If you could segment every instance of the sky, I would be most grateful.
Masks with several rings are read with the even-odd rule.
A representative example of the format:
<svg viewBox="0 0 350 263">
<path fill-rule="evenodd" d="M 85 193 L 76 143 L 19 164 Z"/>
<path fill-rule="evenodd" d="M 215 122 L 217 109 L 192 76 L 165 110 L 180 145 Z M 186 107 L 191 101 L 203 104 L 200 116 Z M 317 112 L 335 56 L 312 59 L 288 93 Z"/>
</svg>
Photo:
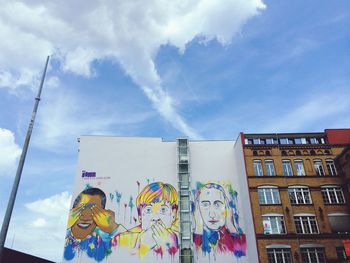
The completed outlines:
<svg viewBox="0 0 350 263">
<path fill-rule="evenodd" d="M 239 133 L 288 132 L 320 132 L 327 128 L 348 128 L 350 121 L 350 2 L 346 0 L 329 1 L 227 0 L 212 1 L 208 0 L 153 0 L 145 2 L 138 0 L 72 1 L 68 6 L 57 0 L 49 1 L 40 0 L 12 1 L 0 0 L 0 224 L 3 218 L 40 81 L 46 58 L 50 54 L 50 62 L 28 153 L 5 246 L 58 262 L 62 259 L 67 215 L 71 200 L 78 155 L 78 136 L 84 135 L 149 136 L 172 140 L 184 136 L 194 139 L 236 139 Z"/>
</svg>

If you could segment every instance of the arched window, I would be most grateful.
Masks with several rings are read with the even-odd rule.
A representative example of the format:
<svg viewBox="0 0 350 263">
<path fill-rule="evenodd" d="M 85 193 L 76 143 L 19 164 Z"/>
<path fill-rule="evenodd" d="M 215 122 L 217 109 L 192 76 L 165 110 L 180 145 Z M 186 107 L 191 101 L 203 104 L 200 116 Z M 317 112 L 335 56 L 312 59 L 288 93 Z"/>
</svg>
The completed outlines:
<svg viewBox="0 0 350 263">
<path fill-rule="evenodd" d="M 302 261 L 304 263 L 326 263 L 324 248 L 322 245 L 316 244 L 304 244 L 300 246 L 300 249 Z"/>
<path fill-rule="evenodd" d="M 293 186 L 289 186 L 288 188 L 289 198 L 291 204 L 294 205 L 311 204 L 312 202 L 309 187 L 305 186 L 297 185 Z"/>
<path fill-rule="evenodd" d="M 337 174 L 336 166 L 335 165 L 333 160 L 331 159 L 327 159 L 326 161 L 326 165 L 328 172 L 329 175 L 332 176 L 336 176 Z"/>
<path fill-rule="evenodd" d="M 263 172 L 261 160 L 253 160 L 254 174 L 256 176 L 263 176 Z"/>
<path fill-rule="evenodd" d="M 285 234 L 286 232 L 285 226 L 284 219 L 282 214 L 263 214 L 262 217 L 263 224 L 264 234 Z"/>
<path fill-rule="evenodd" d="M 274 244 L 266 246 L 268 258 L 268 262 L 271 263 L 287 263 L 292 262 L 291 251 L 291 246 L 282 244 Z"/>
<path fill-rule="evenodd" d="M 314 162 L 314 167 L 316 174 L 316 175 L 320 176 L 324 176 L 325 175 L 323 167 L 322 160 L 318 159 L 315 159 Z"/>
<path fill-rule="evenodd" d="M 259 204 L 279 204 L 281 203 L 280 198 L 278 187 L 274 186 L 259 186 L 257 190 L 258 192 Z"/>
<path fill-rule="evenodd" d="M 294 220 L 296 231 L 299 234 L 317 234 L 319 233 L 318 224 L 317 226 L 316 216 L 313 214 L 295 214 L 294 216 Z"/>
<path fill-rule="evenodd" d="M 270 176 L 274 176 L 276 175 L 275 172 L 274 164 L 273 160 L 265 160 L 266 175 Z"/>
<path fill-rule="evenodd" d="M 294 159 L 295 170 L 297 175 L 299 176 L 303 176 L 307 175 L 305 173 L 304 164 L 303 166 L 303 161 L 300 159 L 296 159 L 295 161 Z"/>
<path fill-rule="evenodd" d="M 327 186 L 322 186 L 321 189 L 322 194 L 324 203 L 327 204 L 344 204 L 345 202 L 345 200 L 343 192 L 341 187 L 336 185 L 325 185 Z"/>
<path fill-rule="evenodd" d="M 292 166 L 291 165 L 291 161 L 286 159 L 284 160 L 282 160 L 283 175 L 286 176 L 292 176 L 293 174 Z"/>
</svg>

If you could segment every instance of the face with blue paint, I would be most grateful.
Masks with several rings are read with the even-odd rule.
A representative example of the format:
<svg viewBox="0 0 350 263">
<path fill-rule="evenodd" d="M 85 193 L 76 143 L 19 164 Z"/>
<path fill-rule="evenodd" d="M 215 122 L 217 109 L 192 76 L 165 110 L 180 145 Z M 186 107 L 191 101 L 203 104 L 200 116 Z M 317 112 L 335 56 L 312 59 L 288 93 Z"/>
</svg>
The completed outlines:
<svg viewBox="0 0 350 263">
<path fill-rule="evenodd" d="M 219 189 L 213 188 L 203 188 L 201 192 L 198 197 L 198 201 L 199 209 L 204 225 L 208 228 L 212 230 L 220 230 L 224 226 L 226 222 L 227 212 L 227 207 L 225 198 L 223 193 Z"/>
<path fill-rule="evenodd" d="M 176 215 L 176 210 L 172 208 L 171 204 L 168 202 L 155 202 L 144 206 L 141 210 L 141 217 L 139 217 L 140 223 L 141 221 L 141 226 L 144 230 L 148 229 L 154 224 L 159 221 L 163 223 L 165 227 L 165 228 L 169 229 L 175 219 Z"/>
</svg>

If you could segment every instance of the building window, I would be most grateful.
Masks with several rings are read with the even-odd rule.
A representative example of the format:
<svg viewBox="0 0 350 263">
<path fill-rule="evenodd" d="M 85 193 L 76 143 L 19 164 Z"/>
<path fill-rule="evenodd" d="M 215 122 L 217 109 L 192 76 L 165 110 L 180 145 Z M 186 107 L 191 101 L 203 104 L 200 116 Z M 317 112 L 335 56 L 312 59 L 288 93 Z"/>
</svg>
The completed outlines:
<svg viewBox="0 0 350 263">
<path fill-rule="evenodd" d="M 350 216 L 349 214 L 341 213 L 331 213 L 333 214 L 328 214 L 328 218 L 330 226 L 331 229 L 333 233 L 350 233 L 350 223 L 349 225 L 350 220 Z"/>
<path fill-rule="evenodd" d="M 301 138 L 295 138 L 294 141 L 295 144 L 303 144 L 301 142 Z"/>
<path fill-rule="evenodd" d="M 288 142 L 288 138 L 281 138 L 280 140 L 280 144 L 288 144 L 289 140 Z"/>
<path fill-rule="evenodd" d="M 266 144 L 274 144 L 274 139 L 272 138 L 267 138 L 266 140 Z"/>
<path fill-rule="evenodd" d="M 264 186 L 262 187 L 258 187 L 258 190 L 259 204 L 278 204 L 282 203 L 280 201 L 279 191 L 277 187 L 268 186 Z"/>
<path fill-rule="evenodd" d="M 347 256 L 345 250 L 344 246 L 340 245 L 335 247 L 337 248 L 336 249 L 337 259 L 342 260 L 350 259 L 350 256 Z"/>
<path fill-rule="evenodd" d="M 290 160 L 282 160 L 283 174 L 285 176 L 292 176 L 293 174 L 292 168 Z"/>
<path fill-rule="evenodd" d="M 284 220 L 282 215 L 263 215 L 262 218 L 263 220 L 263 224 L 264 234 L 285 234 L 286 232 L 285 227 Z"/>
<path fill-rule="evenodd" d="M 314 160 L 314 166 L 316 173 L 316 175 L 320 176 L 324 176 L 325 175 L 323 167 L 322 162 L 321 160 Z"/>
<path fill-rule="evenodd" d="M 317 234 L 319 233 L 317 224 L 316 219 L 314 215 L 296 215 L 295 217 L 294 215 L 294 220 L 296 228 L 296 232 L 299 234 Z"/>
<path fill-rule="evenodd" d="M 329 175 L 332 176 L 336 176 L 337 174 L 336 168 L 333 160 L 329 159 L 327 160 L 326 161 L 326 165 L 328 172 Z"/>
<path fill-rule="evenodd" d="M 289 248 L 267 248 L 268 260 L 269 263 L 290 263 L 292 262 L 291 255 L 291 249 Z"/>
<path fill-rule="evenodd" d="M 302 263 L 326 263 L 324 248 L 318 247 L 310 247 L 306 248 L 302 248 L 300 249 L 302 261 Z"/>
<path fill-rule="evenodd" d="M 254 138 L 253 140 L 253 144 L 260 144 L 260 138 Z"/>
<path fill-rule="evenodd" d="M 310 143 L 313 144 L 319 144 L 320 142 L 318 138 L 310 138 Z"/>
<path fill-rule="evenodd" d="M 324 186 L 320 188 L 322 193 L 324 203 L 327 204 L 341 204 L 345 203 L 345 199 L 341 187 L 337 186 Z"/>
<path fill-rule="evenodd" d="M 302 160 L 294 160 L 295 170 L 296 168 L 296 174 L 299 176 L 305 176 L 305 172 L 303 162 Z"/>
<path fill-rule="evenodd" d="M 265 160 L 265 164 L 266 172 L 268 176 L 275 176 L 275 173 L 274 164 L 273 160 Z"/>
<path fill-rule="evenodd" d="M 257 176 L 263 176 L 263 171 L 262 167 L 261 160 L 255 160 L 253 161 L 254 169 L 254 175 Z"/>
<path fill-rule="evenodd" d="M 292 204 L 310 204 L 312 203 L 310 193 L 309 188 L 305 186 L 290 186 L 292 187 L 288 187 L 288 190 L 290 202 Z"/>
</svg>

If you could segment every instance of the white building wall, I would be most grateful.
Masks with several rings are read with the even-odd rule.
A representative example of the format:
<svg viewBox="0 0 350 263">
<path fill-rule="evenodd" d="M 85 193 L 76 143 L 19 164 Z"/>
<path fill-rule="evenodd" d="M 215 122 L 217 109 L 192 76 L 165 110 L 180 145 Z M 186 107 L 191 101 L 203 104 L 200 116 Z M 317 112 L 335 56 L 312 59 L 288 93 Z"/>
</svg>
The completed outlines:
<svg viewBox="0 0 350 263">
<path fill-rule="evenodd" d="M 228 188 L 230 184 L 237 193 L 237 213 L 239 217 L 239 224 L 246 238 L 246 243 L 247 247 L 245 251 L 245 256 L 237 256 L 229 252 L 223 253 L 212 251 L 204 253 L 200 246 L 196 256 L 196 262 L 213 262 L 213 258 L 217 262 L 257 262 L 257 254 L 252 217 L 250 210 L 249 195 L 244 167 L 244 163 L 242 145 L 239 139 L 236 143 L 233 141 L 196 141 L 190 142 L 191 169 L 192 183 L 194 190 L 198 182 L 202 184 L 213 183 L 223 186 L 228 197 Z"/>
<path fill-rule="evenodd" d="M 170 250 L 175 242 L 173 233 L 177 233 L 179 223 L 176 216 L 172 217 L 171 227 L 163 228 L 159 225 L 149 231 L 140 228 L 141 221 L 136 208 L 136 198 L 147 185 L 153 185 L 158 182 L 169 184 L 177 189 L 177 161 L 176 142 L 165 142 L 158 138 L 120 137 L 94 136 L 82 136 L 80 139 L 77 172 L 73 193 L 72 208 L 75 200 L 84 189 L 99 188 L 106 194 L 106 204 L 104 209 L 97 210 L 96 206 L 87 205 L 88 201 L 80 199 L 82 205 L 71 210 L 71 219 L 68 223 L 64 262 L 170 262 L 175 263 L 179 261 L 179 251 Z M 233 141 L 194 141 L 189 143 L 194 200 L 197 181 L 203 183 L 212 182 L 232 185 L 238 193 L 238 202 L 237 206 L 243 231 L 246 235 L 248 244 L 245 256 L 237 257 L 229 253 L 225 253 L 213 255 L 196 254 L 195 262 L 207 262 L 211 256 L 211 261 L 224 262 L 256 262 L 256 255 L 255 240 L 253 234 L 251 214 L 244 212 L 243 207 L 248 207 L 247 200 L 248 192 L 242 159 L 243 157 L 242 150 L 237 147 L 235 151 Z M 88 236 L 81 240 L 74 237 L 73 227 L 77 228 L 82 212 L 89 212 L 94 210 L 93 220 L 97 220 L 102 227 L 97 226 Z M 101 230 L 108 220 L 116 222 L 119 226 L 109 233 Z M 163 240 L 163 246 L 154 246 L 156 240 Z M 152 206 L 152 212 L 159 213 L 163 212 Z M 144 253 L 145 246 L 139 244 L 149 244 L 148 252 Z M 149 235 L 152 230 L 158 234 Z M 115 219 L 111 215 L 111 211 L 115 214 Z M 144 218 L 142 223 L 146 222 L 146 214 Z M 80 226 L 88 226 L 83 222 Z M 170 213 L 164 216 L 171 216 L 171 208 Z M 163 247 L 162 251 L 159 251 L 159 247 Z"/>
</svg>

